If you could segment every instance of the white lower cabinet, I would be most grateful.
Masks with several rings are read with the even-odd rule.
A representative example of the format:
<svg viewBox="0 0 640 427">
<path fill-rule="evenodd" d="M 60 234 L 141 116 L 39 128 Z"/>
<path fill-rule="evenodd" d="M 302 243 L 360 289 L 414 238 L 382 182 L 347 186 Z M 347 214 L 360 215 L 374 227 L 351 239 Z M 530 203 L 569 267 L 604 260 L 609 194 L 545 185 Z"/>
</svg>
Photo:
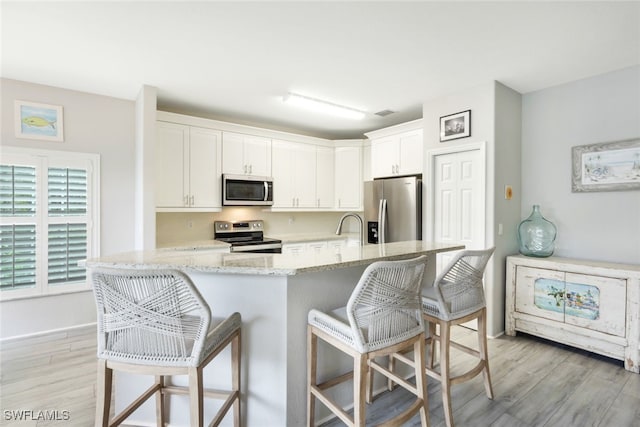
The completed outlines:
<svg viewBox="0 0 640 427">
<path fill-rule="evenodd" d="M 347 246 L 347 240 L 341 239 L 343 240 L 313 241 L 294 243 L 284 243 L 282 249 L 282 254 L 291 254 L 295 255 L 302 254 L 308 254 L 319 253 L 330 249 L 339 254 L 341 250 Z"/>
<path fill-rule="evenodd" d="M 507 335 L 515 335 L 517 330 L 625 361 L 625 369 L 640 373 L 640 266 L 565 259 L 553 257 L 547 258 L 534 258 L 522 256 L 509 256 L 507 260 L 506 317 L 505 331 Z"/>
</svg>

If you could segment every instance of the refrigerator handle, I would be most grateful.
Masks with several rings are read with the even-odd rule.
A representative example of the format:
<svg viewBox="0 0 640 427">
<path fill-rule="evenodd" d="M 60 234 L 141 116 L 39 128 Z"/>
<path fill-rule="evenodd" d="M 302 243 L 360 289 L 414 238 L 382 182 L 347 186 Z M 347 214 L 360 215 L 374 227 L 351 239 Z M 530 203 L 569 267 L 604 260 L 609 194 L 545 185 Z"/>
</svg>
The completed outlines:
<svg viewBox="0 0 640 427">
<path fill-rule="evenodd" d="M 387 205 L 387 200 L 385 199 L 380 200 L 381 206 L 379 210 L 380 214 L 379 221 L 379 242 L 383 244 L 387 242 L 385 237 L 386 233 Z"/>
<path fill-rule="evenodd" d="M 378 215 L 378 219 L 377 217 L 378 223 L 378 234 L 377 243 L 383 243 L 382 231 L 383 229 L 383 217 L 382 213 L 383 209 L 383 199 L 379 199 Z"/>
</svg>

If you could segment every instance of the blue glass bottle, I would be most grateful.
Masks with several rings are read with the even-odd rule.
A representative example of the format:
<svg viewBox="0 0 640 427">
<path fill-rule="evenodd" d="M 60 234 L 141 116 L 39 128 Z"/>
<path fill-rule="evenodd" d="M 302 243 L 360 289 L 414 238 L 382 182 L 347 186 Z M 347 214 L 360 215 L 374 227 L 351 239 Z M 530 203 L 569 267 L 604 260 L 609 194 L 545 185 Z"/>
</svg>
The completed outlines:
<svg viewBox="0 0 640 427">
<path fill-rule="evenodd" d="M 539 205 L 533 205 L 533 210 L 530 216 L 521 222 L 518 227 L 518 231 L 517 235 L 519 244 L 519 249 L 520 253 L 527 256 L 542 257 L 547 257 L 552 255 L 554 251 L 554 244 L 557 233 L 557 229 L 555 225 L 544 218 L 540 212 Z"/>
</svg>

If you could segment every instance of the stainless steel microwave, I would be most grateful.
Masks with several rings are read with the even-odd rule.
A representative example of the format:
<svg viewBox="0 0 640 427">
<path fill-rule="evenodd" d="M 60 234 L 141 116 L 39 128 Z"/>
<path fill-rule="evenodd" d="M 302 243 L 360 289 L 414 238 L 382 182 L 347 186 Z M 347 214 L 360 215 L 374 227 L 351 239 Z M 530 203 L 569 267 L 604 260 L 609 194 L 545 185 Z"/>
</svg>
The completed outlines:
<svg viewBox="0 0 640 427">
<path fill-rule="evenodd" d="M 230 206 L 273 205 L 273 178 L 257 176 L 222 174 L 222 204 L 225 206 Z"/>
</svg>

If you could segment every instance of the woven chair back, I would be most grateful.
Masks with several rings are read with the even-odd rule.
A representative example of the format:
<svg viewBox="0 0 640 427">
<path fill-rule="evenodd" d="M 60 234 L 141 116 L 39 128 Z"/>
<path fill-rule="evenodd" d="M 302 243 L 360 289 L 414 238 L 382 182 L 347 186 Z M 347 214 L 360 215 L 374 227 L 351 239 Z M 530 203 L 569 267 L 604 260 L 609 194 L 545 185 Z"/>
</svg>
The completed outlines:
<svg viewBox="0 0 640 427">
<path fill-rule="evenodd" d="M 436 279 L 435 284 L 438 288 L 439 298 L 441 298 L 441 310 L 444 310 L 443 317 L 449 319 L 459 317 L 473 312 L 485 306 L 483 283 L 483 276 L 488 261 L 495 249 L 495 247 L 484 250 L 467 250 L 459 252 Z"/>
<path fill-rule="evenodd" d="M 92 279 L 97 309 L 98 333 L 98 358 L 147 365 L 182 366 L 192 366 L 196 365 L 202 351 L 211 319 L 210 309 L 188 277 L 181 272 L 169 270 L 137 270 L 95 269 L 92 274 Z"/>
<path fill-rule="evenodd" d="M 367 352 L 390 346 L 403 341 L 423 332 L 423 322 L 421 313 L 420 294 L 427 258 L 423 256 L 414 259 L 399 261 L 385 261 L 372 263 L 363 273 L 347 304 L 347 315 L 354 335 L 356 348 L 361 352 Z"/>
</svg>

